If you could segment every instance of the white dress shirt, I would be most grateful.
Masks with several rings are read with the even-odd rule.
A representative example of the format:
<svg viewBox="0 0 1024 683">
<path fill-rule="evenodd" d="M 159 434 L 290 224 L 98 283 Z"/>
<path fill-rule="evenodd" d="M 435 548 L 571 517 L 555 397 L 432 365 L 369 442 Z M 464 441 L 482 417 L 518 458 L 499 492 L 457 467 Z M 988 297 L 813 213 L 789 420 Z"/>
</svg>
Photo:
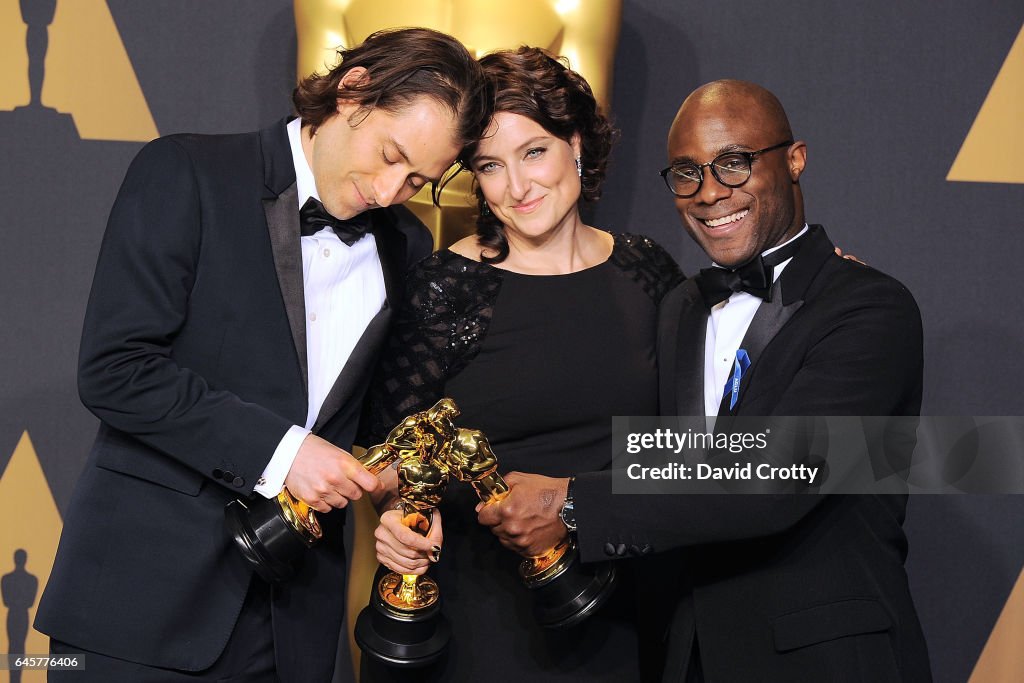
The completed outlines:
<svg viewBox="0 0 1024 683">
<path fill-rule="evenodd" d="M 736 292 L 724 301 L 712 307 L 707 323 L 705 346 L 704 381 L 704 392 L 705 414 L 709 417 L 717 416 L 724 393 L 726 383 L 732 376 L 737 352 L 762 299 L 746 292 Z M 805 224 L 804 228 L 787 242 L 765 251 L 763 255 L 770 254 L 803 235 L 810 228 Z M 791 259 L 787 259 L 773 268 L 773 281 L 777 280 Z"/>
<path fill-rule="evenodd" d="M 302 441 L 310 432 L 326 398 L 365 329 L 384 304 L 386 295 L 382 269 L 374 236 L 368 233 L 350 247 L 341 241 L 329 226 L 312 235 L 301 237 L 308 377 L 308 409 L 305 424 L 292 426 L 280 442 L 254 490 L 267 498 L 272 498 L 280 492 Z M 319 199 L 314 177 L 301 147 L 301 118 L 286 124 L 296 175 L 298 201 L 297 212 L 310 196 Z"/>
</svg>

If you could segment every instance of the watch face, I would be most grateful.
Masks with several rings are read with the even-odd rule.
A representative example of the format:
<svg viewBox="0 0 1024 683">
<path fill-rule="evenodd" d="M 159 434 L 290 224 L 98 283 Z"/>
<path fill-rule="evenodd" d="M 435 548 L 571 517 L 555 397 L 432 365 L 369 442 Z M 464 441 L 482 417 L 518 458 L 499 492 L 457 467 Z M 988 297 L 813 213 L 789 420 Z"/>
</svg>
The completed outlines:
<svg viewBox="0 0 1024 683">
<path fill-rule="evenodd" d="M 576 524 L 574 512 L 574 504 L 570 501 L 566 501 L 559 513 L 562 521 L 570 531 L 576 531 Z"/>
</svg>

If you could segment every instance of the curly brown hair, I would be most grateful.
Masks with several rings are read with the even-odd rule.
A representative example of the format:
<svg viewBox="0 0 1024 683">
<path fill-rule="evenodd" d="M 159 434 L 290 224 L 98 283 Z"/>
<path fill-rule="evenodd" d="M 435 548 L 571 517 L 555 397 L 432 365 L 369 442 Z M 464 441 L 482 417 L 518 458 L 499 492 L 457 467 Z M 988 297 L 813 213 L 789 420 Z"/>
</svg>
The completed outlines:
<svg viewBox="0 0 1024 683">
<path fill-rule="evenodd" d="M 344 87 L 345 98 L 360 105 L 348 122 L 357 126 L 375 107 L 394 114 L 419 97 L 426 96 L 446 107 L 456 118 L 456 143 L 463 146 L 479 138 L 490 118 L 492 97 L 481 66 L 458 40 L 444 33 L 424 28 L 382 30 L 374 33 L 356 47 L 338 49 L 339 63 L 326 74 L 313 74 L 302 80 L 293 92 L 293 104 L 304 125 L 310 125 L 313 132 L 337 112 L 340 82 L 351 69 L 361 67 L 367 70 L 366 77 Z"/>
<path fill-rule="evenodd" d="M 533 121 L 550 133 L 567 142 L 578 133 L 581 146 L 581 199 L 591 203 L 599 199 L 611 149 L 618 133 L 607 117 L 600 112 L 591 88 L 585 79 L 565 64 L 539 48 L 523 46 L 515 50 L 499 51 L 481 57 L 480 63 L 494 93 L 493 113 L 506 112 L 521 115 Z M 474 183 L 474 191 L 478 202 L 477 235 L 479 243 L 488 250 L 496 252 L 495 256 L 480 256 L 485 263 L 499 263 L 508 256 L 509 248 L 503 225 L 489 210 L 480 187 Z M 464 168 L 476 153 L 481 140 L 474 140 L 464 147 L 459 157 Z"/>
</svg>

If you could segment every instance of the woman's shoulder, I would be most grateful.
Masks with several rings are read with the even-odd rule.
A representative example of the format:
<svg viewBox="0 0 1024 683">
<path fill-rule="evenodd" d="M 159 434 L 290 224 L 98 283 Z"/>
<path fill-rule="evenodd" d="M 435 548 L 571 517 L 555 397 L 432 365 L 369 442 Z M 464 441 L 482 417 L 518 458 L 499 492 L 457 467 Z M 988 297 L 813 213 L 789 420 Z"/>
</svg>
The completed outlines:
<svg viewBox="0 0 1024 683">
<path fill-rule="evenodd" d="M 625 252 L 637 259 L 647 260 L 663 264 L 671 264 L 678 268 L 674 260 L 664 248 L 652 238 L 646 235 L 629 233 L 618 233 L 612 232 L 615 243 L 615 251 Z"/>
<path fill-rule="evenodd" d="M 447 247 L 439 249 L 413 265 L 411 272 L 415 275 L 432 277 L 453 274 L 472 277 L 473 275 L 490 273 L 497 270 L 473 257 L 474 249 L 479 253 L 479 248 L 474 235 L 462 239 Z"/>
<path fill-rule="evenodd" d="M 672 256 L 659 244 L 649 236 L 627 233 L 612 233 L 615 240 L 611 261 L 635 281 L 658 303 L 665 294 L 684 280 L 685 276 Z"/>
<path fill-rule="evenodd" d="M 482 247 L 479 242 L 477 235 L 473 234 L 462 238 L 447 247 L 446 251 L 472 261 L 480 262 L 480 255 L 482 251 Z"/>
<path fill-rule="evenodd" d="M 443 283 L 454 283 L 466 279 L 473 279 L 485 274 L 487 269 L 479 267 L 484 265 L 467 258 L 448 249 L 443 248 L 427 256 L 414 264 L 409 270 L 408 279 L 410 286 L 435 281 Z"/>
<path fill-rule="evenodd" d="M 406 284 L 407 300 L 413 308 L 428 308 L 437 311 L 444 310 L 451 314 L 455 314 L 466 309 L 485 305 L 495 297 L 501 283 L 500 270 L 466 257 L 448 248 L 443 248 L 414 264 L 409 273 Z"/>
</svg>

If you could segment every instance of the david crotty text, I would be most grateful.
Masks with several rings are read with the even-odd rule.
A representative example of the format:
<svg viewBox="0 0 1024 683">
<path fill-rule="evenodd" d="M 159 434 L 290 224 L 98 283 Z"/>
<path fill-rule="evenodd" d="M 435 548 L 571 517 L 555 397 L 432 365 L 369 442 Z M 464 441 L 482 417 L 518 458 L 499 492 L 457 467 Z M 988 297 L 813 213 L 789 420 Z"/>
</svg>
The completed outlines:
<svg viewBox="0 0 1024 683">
<path fill-rule="evenodd" d="M 798 480 L 813 484 L 820 468 L 797 464 L 781 467 L 762 463 L 754 467 L 752 463 L 742 465 L 735 463 L 730 466 L 714 466 L 703 462 L 692 466 L 681 463 L 671 463 L 657 467 L 645 467 L 635 463 L 626 468 L 629 479 L 640 480 L 645 479 L 710 480 Z"/>
</svg>

